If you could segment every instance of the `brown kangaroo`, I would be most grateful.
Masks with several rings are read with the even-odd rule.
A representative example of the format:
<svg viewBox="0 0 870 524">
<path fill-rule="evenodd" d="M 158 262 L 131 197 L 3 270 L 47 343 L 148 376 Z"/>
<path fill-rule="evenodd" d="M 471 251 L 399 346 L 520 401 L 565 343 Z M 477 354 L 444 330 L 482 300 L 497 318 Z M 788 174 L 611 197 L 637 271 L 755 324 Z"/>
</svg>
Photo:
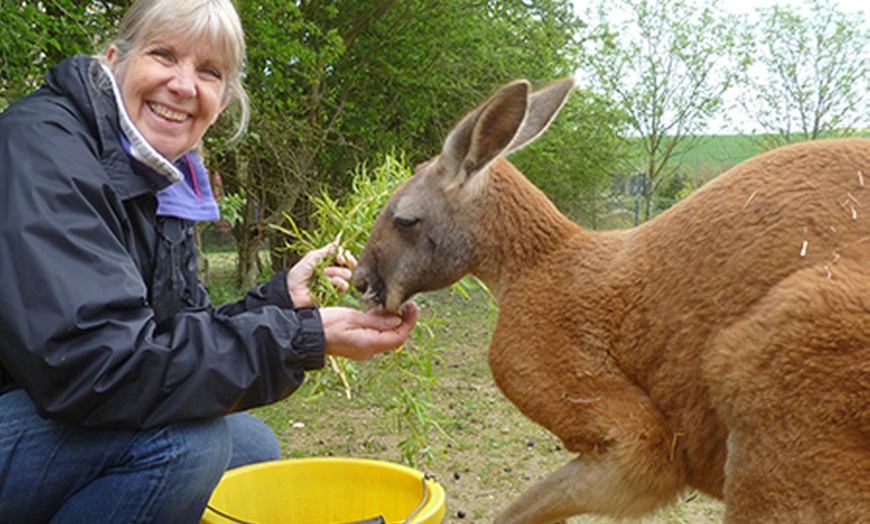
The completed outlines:
<svg viewBox="0 0 870 524">
<path fill-rule="evenodd" d="M 378 217 L 353 279 L 369 301 L 394 312 L 417 293 L 448 286 L 470 272 L 486 282 L 501 307 L 487 358 L 498 387 L 526 416 L 552 431 L 577 458 L 521 494 L 495 521 L 501 523 L 549 523 L 587 512 L 626 518 L 643 515 L 669 503 L 688 487 L 725 500 L 727 523 L 870 523 L 870 207 L 865 175 L 870 175 L 870 139 L 845 139 L 802 143 L 759 155 L 724 173 L 654 220 L 630 230 L 590 232 L 569 221 L 504 156 L 540 136 L 561 108 L 574 83 L 568 78 L 534 93 L 526 81 L 511 82 L 462 119 L 447 136 L 441 154 L 426 163 L 396 191 Z"/>
</svg>

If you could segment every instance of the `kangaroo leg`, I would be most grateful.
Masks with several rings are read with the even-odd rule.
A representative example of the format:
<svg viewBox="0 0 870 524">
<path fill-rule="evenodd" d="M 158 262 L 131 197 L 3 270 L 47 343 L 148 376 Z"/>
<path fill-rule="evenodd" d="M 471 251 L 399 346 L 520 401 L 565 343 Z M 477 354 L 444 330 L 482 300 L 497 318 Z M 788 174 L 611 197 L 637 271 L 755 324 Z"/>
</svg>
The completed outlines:
<svg viewBox="0 0 870 524">
<path fill-rule="evenodd" d="M 555 427 L 569 450 L 580 451 L 579 456 L 519 496 L 495 521 L 500 524 L 550 524 L 574 515 L 592 513 L 618 517 L 638 517 L 670 503 L 686 485 L 685 464 L 680 453 L 675 453 L 674 439 L 661 414 L 653 407 L 649 398 L 633 387 L 625 387 L 618 394 L 611 383 L 610 395 L 590 404 L 567 406 L 560 421 L 565 425 Z M 573 416 L 583 416 L 586 422 L 566 420 Z M 585 433 L 572 436 L 568 429 L 572 428 Z M 597 429 L 594 434 L 586 433 L 591 429 Z"/>
<path fill-rule="evenodd" d="M 581 455 L 528 489 L 494 520 L 498 524 L 550 524 L 561 521 L 571 516 L 586 513 L 639 516 L 655 509 L 664 503 L 658 495 L 640 490 L 625 478 L 625 473 L 618 463 L 610 457 L 595 460 Z"/>
<path fill-rule="evenodd" d="M 831 523 L 864 522 L 870 517 L 870 298 L 870 273 L 859 265 L 845 261 L 834 268 L 833 275 L 817 270 L 806 270 L 781 283 L 752 312 L 750 316 L 732 326 L 718 338 L 707 368 L 713 402 L 729 429 L 725 487 L 726 523 L 775 523 L 786 522 Z"/>
</svg>

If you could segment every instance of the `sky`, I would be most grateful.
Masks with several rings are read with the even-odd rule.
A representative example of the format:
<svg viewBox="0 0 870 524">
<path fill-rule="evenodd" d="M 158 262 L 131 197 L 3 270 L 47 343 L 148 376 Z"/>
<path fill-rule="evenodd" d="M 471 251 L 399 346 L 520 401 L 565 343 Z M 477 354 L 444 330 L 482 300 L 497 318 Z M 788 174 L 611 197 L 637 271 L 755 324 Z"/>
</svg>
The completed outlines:
<svg viewBox="0 0 870 524">
<path fill-rule="evenodd" d="M 720 3 L 721 8 L 729 13 L 749 15 L 753 19 L 757 9 L 778 5 L 782 6 L 789 5 L 799 8 L 801 11 L 812 2 L 805 0 L 794 0 L 790 1 L 776 0 L 726 0 Z M 745 115 L 741 109 L 734 107 L 727 114 L 721 116 L 718 120 L 711 123 L 710 131 L 716 133 L 730 133 L 738 131 L 750 131 L 757 126 Z M 830 0 L 839 10 L 845 13 L 854 13 L 863 12 L 864 23 L 865 29 L 870 29 L 870 3 L 865 0 Z M 582 17 L 590 7 L 599 4 L 598 0 L 574 0 L 575 12 Z M 735 102 L 726 98 L 726 103 L 733 107 Z M 594 18 L 588 21 L 594 23 Z M 615 19 L 622 18 L 615 15 Z"/>
</svg>

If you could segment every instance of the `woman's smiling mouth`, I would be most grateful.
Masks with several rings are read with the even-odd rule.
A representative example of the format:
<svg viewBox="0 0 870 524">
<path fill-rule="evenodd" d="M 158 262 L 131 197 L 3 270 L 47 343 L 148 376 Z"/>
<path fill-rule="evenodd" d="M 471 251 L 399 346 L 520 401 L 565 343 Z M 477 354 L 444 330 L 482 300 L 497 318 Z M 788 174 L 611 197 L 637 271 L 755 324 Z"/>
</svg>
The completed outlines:
<svg viewBox="0 0 870 524">
<path fill-rule="evenodd" d="M 153 113 L 160 117 L 173 122 L 184 122 L 188 118 L 188 114 L 174 111 L 164 106 L 152 102 L 148 104 Z"/>
</svg>

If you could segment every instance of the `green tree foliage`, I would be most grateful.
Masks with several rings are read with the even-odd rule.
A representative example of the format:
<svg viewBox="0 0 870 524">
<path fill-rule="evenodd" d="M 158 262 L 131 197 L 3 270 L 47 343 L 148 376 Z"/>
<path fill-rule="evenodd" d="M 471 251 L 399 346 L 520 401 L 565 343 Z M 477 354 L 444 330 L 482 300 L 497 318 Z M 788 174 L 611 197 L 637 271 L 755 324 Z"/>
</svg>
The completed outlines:
<svg viewBox="0 0 870 524">
<path fill-rule="evenodd" d="M 328 390 L 341 388 L 350 399 L 355 384 L 363 383 L 377 397 L 377 404 L 394 420 L 397 432 L 405 436 L 398 444 L 404 462 L 413 466 L 422 458 L 429 463 L 437 454 L 432 439 L 435 433 L 444 432 L 430 414 L 431 386 L 435 384 L 434 365 L 439 358 L 432 330 L 434 321 L 421 319 L 404 345 L 399 350 L 374 357 L 376 372 L 365 366 L 369 373 L 359 373 L 356 365 L 349 360 L 328 356 L 325 372 L 309 374 L 312 395 L 317 396 Z M 411 175 L 411 170 L 402 159 L 387 156 L 372 169 L 359 165 L 352 174 L 353 191 L 338 201 L 325 192 L 311 197 L 316 227 L 309 230 L 301 230 L 292 218 L 288 218 L 290 229 L 276 228 L 290 249 L 301 256 L 312 250 L 332 242 L 338 242 L 340 251 L 360 252 L 376 215 L 399 185 Z M 315 278 L 312 288 L 312 298 L 319 307 L 342 305 L 361 306 L 355 292 L 340 296 L 322 269 L 333 262 L 324 260 L 320 267 L 315 268 Z"/>
<path fill-rule="evenodd" d="M 99 51 L 128 2 L 122 0 L 85 2 L 74 0 L 54 0 L 46 1 L 24 0 L 0 0 L 0 110 L 4 109 L 8 104 L 33 90 L 40 85 L 45 73 L 54 64 L 75 53 L 94 54 Z"/>
<path fill-rule="evenodd" d="M 646 174 L 646 183 L 643 190 L 645 202 L 645 218 L 649 219 L 653 210 L 652 202 L 658 188 L 678 167 L 680 156 L 695 144 L 695 139 L 705 128 L 712 116 L 723 107 L 723 94 L 733 84 L 742 63 L 731 59 L 738 43 L 737 20 L 708 5 L 700 6 L 685 0 L 602 0 L 598 5 L 598 24 L 591 33 L 582 71 L 599 93 L 615 96 L 620 106 L 628 115 L 631 133 L 640 140 L 642 153 L 637 170 Z M 615 13 L 629 13 L 626 20 L 612 20 Z"/>
<path fill-rule="evenodd" d="M 865 27 L 863 13 L 847 14 L 837 10 L 836 6 L 826 0 L 813 0 L 802 10 L 792 6 L 775 5 L 758 9 L 759 21 L 750 27 L 746 39 L 751 46 L 749 55 L 754 57 L 754 64 L 744 82 L 752 88 L 744 90 L 740 99 L 743 106 L 761 127 L 760 131 L 771 134 L 771 147 L 797 141 L 852 134 L 857 125 L 870 125 L 868 94 L 870 90 L 870 73 L 866 51 L 870 43 L 870 33 Z"/>
</svg>

